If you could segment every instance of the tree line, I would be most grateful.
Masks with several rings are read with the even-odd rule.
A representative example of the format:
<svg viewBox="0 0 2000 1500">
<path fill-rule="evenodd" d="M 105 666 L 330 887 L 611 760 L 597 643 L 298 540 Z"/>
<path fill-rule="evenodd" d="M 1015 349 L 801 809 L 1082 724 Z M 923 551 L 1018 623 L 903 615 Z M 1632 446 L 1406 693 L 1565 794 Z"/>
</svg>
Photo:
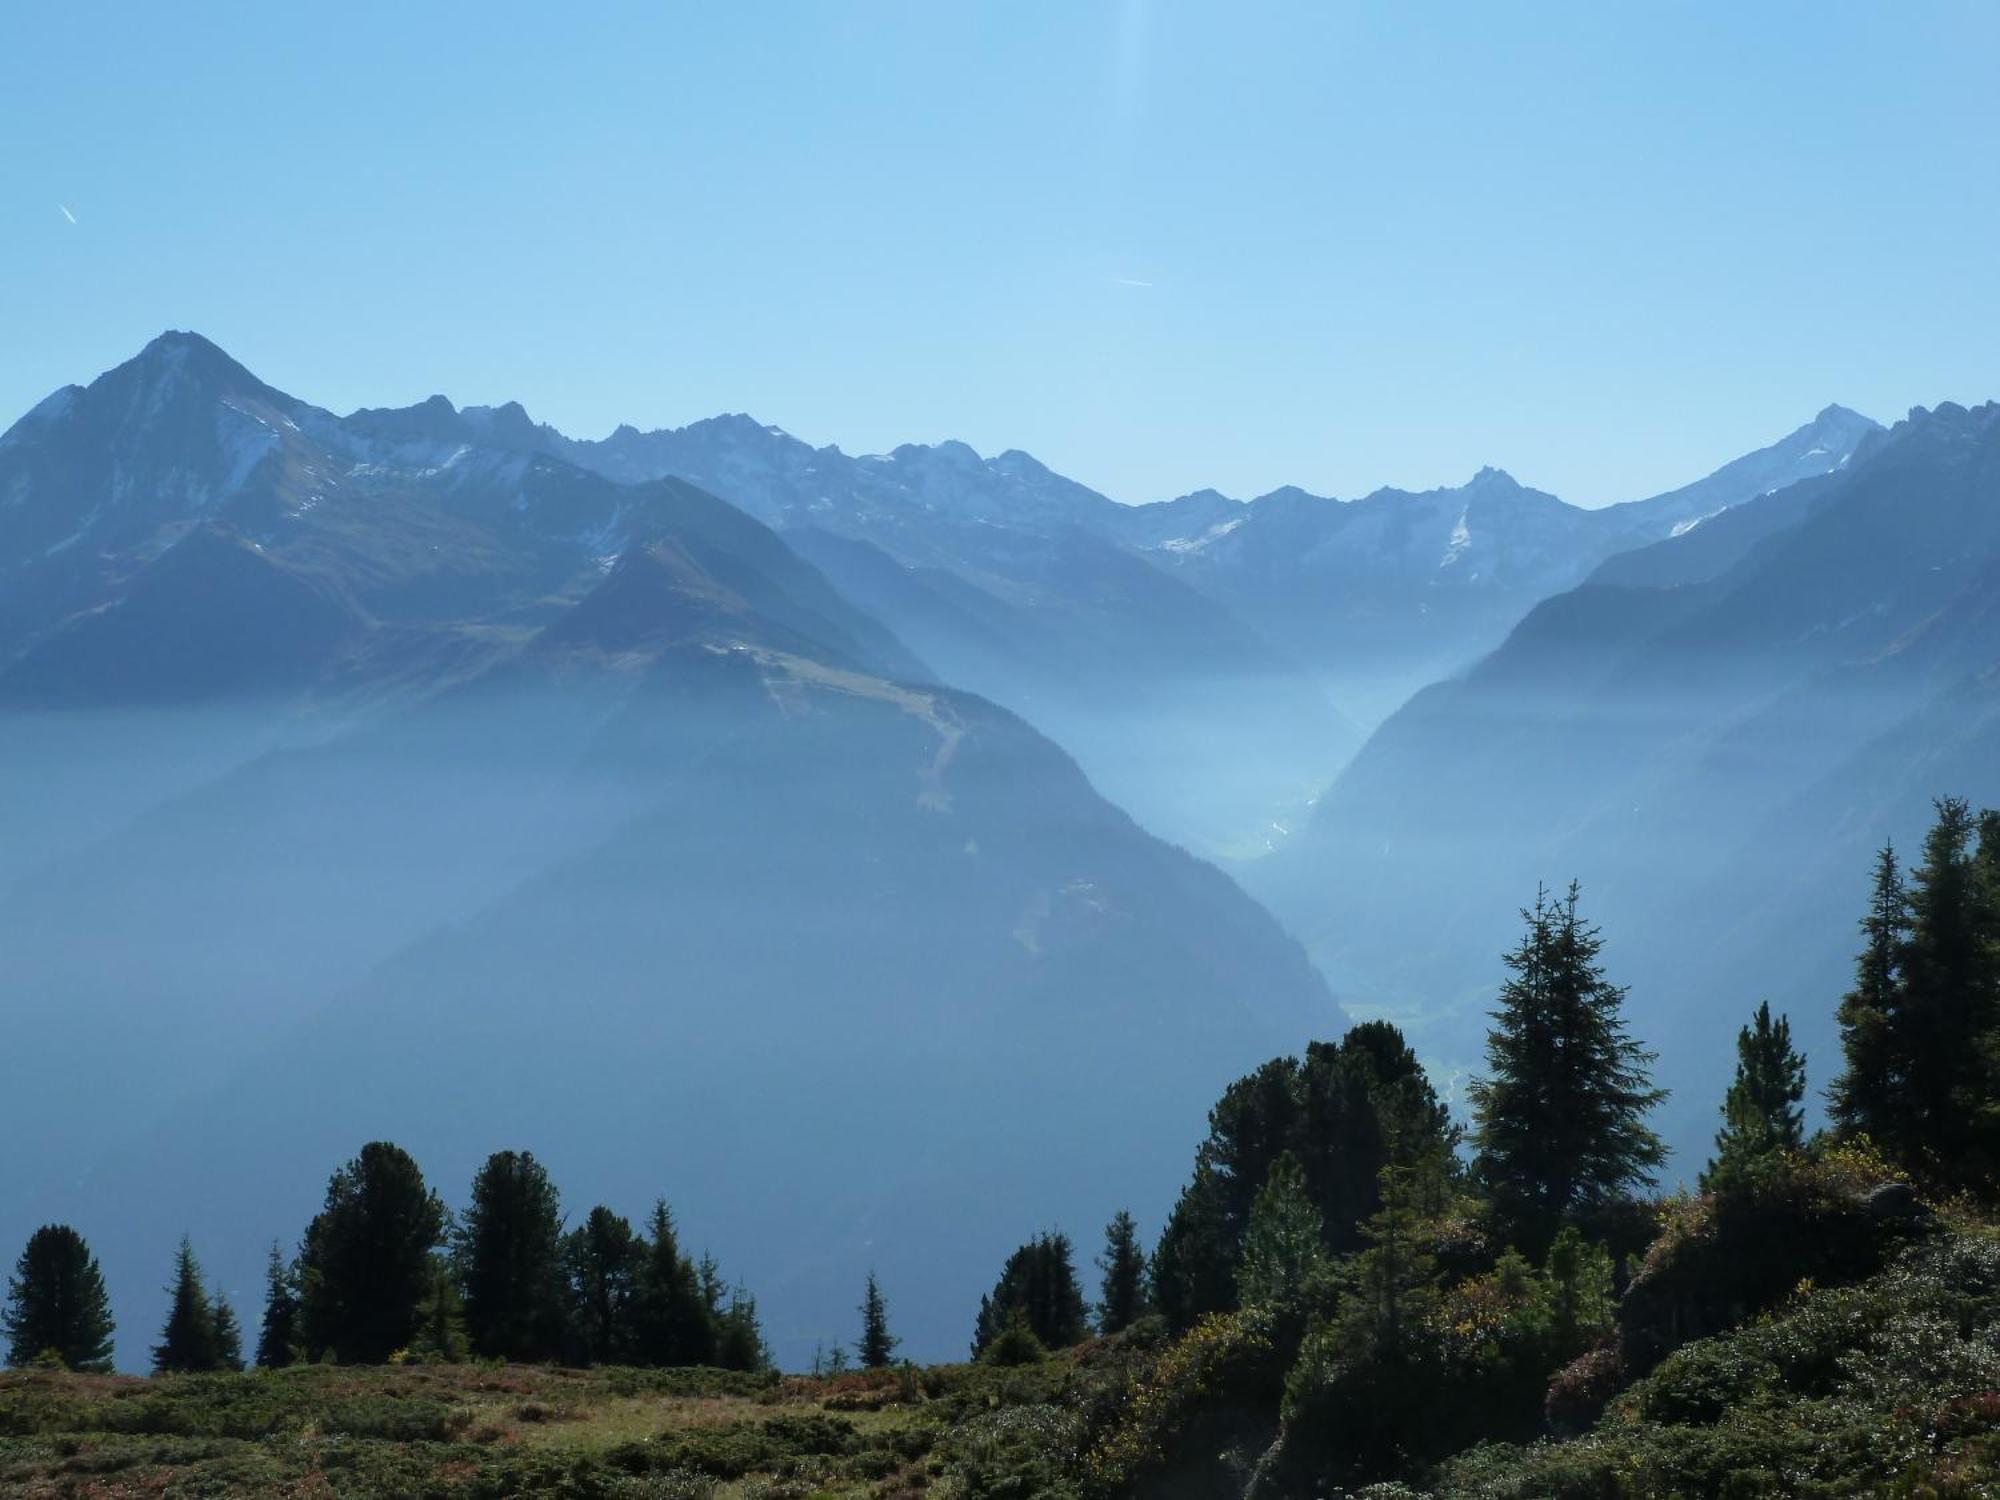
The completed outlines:
<svg viewBox="0 0 2000 1500">
<path fill-rule="evenodd" d="M 1653 1055 L 1626 1032 L 1623 990 L 1607 978 L 1601 934 L 1582 917 L 1576 885 L 1560 896 L 1538 892 L 1505 968 L 1466 1127 L 1456 1123 L 1396 1026 L 1373 1020 L 1235 1080 L 1214 1105 L 1189 1178 L 1149 1255 L 1128 1212 L 1106 1226 L 1098 1302 L 1086 1301 L 1068 1236 L 1045 1231 L 1011 1253 L 974 1319 L 973 1357 L 1013 1362 L 1154 1319 L 1179 1334 L 1208 1316 L 1293 1298 L 1314 1285 L 1338 1285 L 1344 1344 L 1394 1349 L 1423 1321 L 1445 1275 L 1430 1247 L 1440 1219 L 1466 1213 L 1499 1248 L 1487 1262 L 1547 1298 L 1556 1347 L 1569 1347 L 1609 1296 L 1617 1257 L 1646 1242 L 1664 1143 L 1645 1121 L 1666 1094 L 1651 1082 Z M 689 1258 L 664 1201 L 639 1228 L 602 1205 L 566 1232 L 554 1183 L 529 1152 L 500 1151 L 478 1170 L 466 1214 L 454 1220 L 405 1151 L 377 1141 L 332 1175 L 324 1207 L 289 1260 L 273 1245 L 255 1363 L 492 1358 L 763 1369 L 769 1359 L 748 1290 L 728 1286 L 711 1257 Z M 1867 1142 L 1915 1177 L 1948 1190 L 1990 1186 L 2000 1165 L 2000 814 L 1943 798 L 1917 865 L 1906 872 L 1891 847 L 1878 854 L 1854 985 L 1838 1007 L 1843 1067 L 1827 1090 L 1832 1142 Z M 1742 1029 L 1702 1190 L 1726 1193 L 1804 1151 L 1806 1072 L 1786 1018 L 1761 1003 Z M 101 1274 L 77 1232 L 59 1224 L 36 1231 L 16 1266 L 4 1319 L 11 1362 L 109 1368 L 112 1326 Z M 242 1338 L 225 1298 L 204 1286 L 192 1246 L 183 1240 L 174 1263 L 171 1310 L 154 1358 L 161 1371 L 240 1368 Z M 855 1354 L 866 1368 L 888 1365 L 897 1346 L 880 1284 L 868 1275 Z"/>
<path fill-rule="evenodd" d="M 263 1369 L 308 1362 L 371 1363 L 484 1359 L 762 1370 L 771 1363 L 751 1293 L 726 1282 L 714 1258 L 685 1253 L 671 1209 L 659 1200 L 640 1228 L 607 1207 L 595 1206 L 575 1228 L 566 1230 L 556 1187 L 532 1153 L 508 1150 L 490 1155 L 474 1177 L 467 1211 L 452 1215 L 406 1150 L 375 1141 L 331 1175 L 325 1199 L 292 1257 L 271 1246 L 263 1316 L 252 1358 Z M 111 1369 L 113 1326 L 104 1277 L 82 1236 L 67 1225 L 36 1230 L 16 1265 L 4 1319 L 10 1365 L 46 1364 L 88 1371 Z M 173 1262 L 169 1312 L 152 1354 L 156 1373 L 243 1369 L 243 1339 L 234 1311 L 220 1290 L 206 1287 L 193 1246 L 183 1237 Z"/>
</svg>

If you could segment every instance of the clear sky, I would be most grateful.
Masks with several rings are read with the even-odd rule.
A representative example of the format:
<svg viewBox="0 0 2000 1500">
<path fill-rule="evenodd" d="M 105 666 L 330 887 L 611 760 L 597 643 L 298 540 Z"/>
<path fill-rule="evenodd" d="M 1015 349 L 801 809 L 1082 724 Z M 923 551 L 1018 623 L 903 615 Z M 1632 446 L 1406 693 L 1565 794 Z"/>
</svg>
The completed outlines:
<svg viewBox="0 0 2000 1500">
<path fill-rule="evenodd" d="M 63 382 L 88 379 L 169 326 L 202 330 L 274 384 L 338 410 L 445 394 L 462 403 L 513 399 L 577 436 L 739 410 L 855 452 L 956 435 L 985 452 L 1017 446 L 1125 501 L 1209 486 L 1248 495 L 1291 481 L 1328 494 L 1459 481 L 1487 462 L 1584 504 L 1636 497 L 1683 481 L 1841 401 L 1887 420 L 1913 404 L 2000 397 L 2000 5 L 1968 4 L 1277 4 L 1136 0 L 989 4 L 104 4 L 7 5 L 0 34 L 0 424 Z"/>
</svg>

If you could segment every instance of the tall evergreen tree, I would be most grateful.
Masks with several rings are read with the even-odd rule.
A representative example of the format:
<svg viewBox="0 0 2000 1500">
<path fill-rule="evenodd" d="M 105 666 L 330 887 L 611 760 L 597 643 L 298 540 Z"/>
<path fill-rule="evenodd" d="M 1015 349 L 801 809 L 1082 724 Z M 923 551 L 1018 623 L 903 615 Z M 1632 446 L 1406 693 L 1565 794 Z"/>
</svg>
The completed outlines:
<svg viewBox="0 0 2000 1500">
<path fill-rule="evenodd" d="M 287 1366 L 298 1360 L 302 1336 L 296 1268 L 287 1262 L 275 1240 L 270 1249 L 267 1267 L 266 1298 L 255 1361 L 258 1368 L 273 1369 Z"/>
<path fill-rule="evenodd" d="M 533 1153 L 508 1150 L 491 1155 L 476 1174 L 455 1247 L 455 1262 L 472 1350 L 482 1357 L 526 1361 L 546 1360 L 562 1352 L 564 1311 L 561 1219 L 558 1192 Z"/>
<path fill-rule="evenodd" d="M 152 1351 L 154 1373 L 210 1372 L 223 1367 L 215 1309 L 202 1283 L 201 1272 L 189 1239 L 184 1235 L 176 1253 L 173 1281 L 169 1288 L 170 1308 L 159 1343 Z"/>
<path fill-rule="evenodd" d="M 1995 1167 L 1995 1082 L 1993 1040 L 2000 1017 L 2000 919 L 1991 872 L 1995 858 L 1983 857 L 1974 844 L 1981 823 L 1963 799 L 1945 798 L 1936 803 L 1937 819 L 1925 841 L 1923 862 L 1913 874 L 1910 891 L 1910 930 L 1903 954 L 1901 1024 L 1907 1038 L 1910 1113 L 1903 1131 L 1905 1151 L 1923 1159 L 1935 1175 L 1958 1182 L 1990 1179 Z"/>
<path fill-rule="evenodd" d="M 1868 911 L 1860 923 L 1865 941 L 1856 961 L 1856 983 L 1841 1002 L 1838 1014 L 1845 1067 L 1829 1089 L 1829 1111 L 1837 1127 L 1848 1135 L 1867 1135 L 1893 1151 L 1903 1145 L 1899 1138 L 1914 1107 L 1909 1097 L 1910 1079 L 1902 1029 L 1904 951 L 1910 928 L 1909 897 L 1893 847 L 1885 844 L 1877 856 Z"/>
<path fill-rule="evenodd" d="M 1325 1272 L 1329 1259 L 1323 1245 L 1320 1214 L 1310 1199 L 1303 1170 L 1291 1152 L 1284 1152 L 1273 1165 L 1266 1183 L 1253 1205 L 1239 1280 L 1239 1299 L 1245 1307 L 1270 1306 L 1296 1301 Z"/>
<path fill-rule="evenodd" d="M 770 1355 L 761 1331 L 755 1300 L 740 1283 L 732 1291 L 716 1322 L 714 1364 L 723 1369 L 760 1373 L 770 1368 Z"/>
<path fill-rule="evenodd" d="M 1169 1213 L 1153 1257 L 1155 1297 L 1170 1327 L 1182 1332 L 1206 1315 L 1234 1308 L 1236 1268 L 1241 1254 L 1224 1200 L 1225 1192 L 1211 1163 L 1198 1157 L 1194 1174 Z"/>
<path fill-rule="evenodd" d="M 1879 856 L 1854 987 L 1842 1002 L 1840 1017 L 1845 1068 L 1830 1091 L 1830 1112 L 1843 1132 L 1869 1135 L 1888 1152 L 1931 1177 L 1960 1184 L 1989 1182 L 2000 1168 L 2000 1054 L 1996 1054 L 1996 1032 L 2000 1032 L 2000 814 L 1974 814 L 1963 799 L 1943 798 L 1923 846 L 1923 858 L 1905 884 L 1888 849 Z"/>
<path fill-rule="evenodd" d="M 223 1371 L 240 1372 L 244 1367 L 242 1331 L 234 1310 L 219 1285 L 210 1289 L 210 1302 L 213 1313 L 216 1368 Z"/>
<path fill-rule="evenodd" d="M 9 1341 L 8 1363 L 18 1369 L 52 1353 L 70 1370 L 104 1372 L 111 1370 L 114 1326 L 101 1270 L 83 1238 L 68 1225 L 48 1225 L 37 1230 L 28 1240 L 9 1283 L 7 1307 L 0 1320 Z"/>
<path fill-rule="evenodd" d="M 1767 1001 L 1760 1005 L 1750 1024 L 1739 1031 L 1737 1072 L 1723 1103 L 1723 1126 L 1716 1138 L 1715 1154 L 1699 1181 L 1704 1190 L 1725 1186 L 1738 1179 L 1751 1165 L 1803 1146 L 1803 1112 L 1800 1107 L 1805 1091 L 1805 1061 L 1793 1048 L 1787 1017 L 1773 1018 Z"/>
<path fill-rule="evenodd" d="M 600 1205 L 565 1239 L 564 1254 L 570 1291 L 573 1356 L 579 1363 L 594 1365 L 628 1363 L 635 1359 L 634 1298 L 646 1247 L 627 1219 Z"/>
<path fill-rule="evenodd" d="M 1088 1335 L 1086 1304 L 1075 1271 L 1071 1244 L 1066 1234 L 1045 1232 L 1016 1250 L 1009 1258 L 992 1293 L 982 1299 L 973 1346 L 975 1358 L 983 1353 L 1018 1315 L 1044 1348 L 1057 1349 L 1078 1343 Z"/>
<path fill-rule="evenodd" d="M 894 1350 L 901 1341 L 889 1332 L 885 1299 L 880 1290 L 877 1278 L 872 1270 L 867 1277 L 863 1304 L 859 1307 L 863 1320 L 862 1335 L 856 1347 L 856 1356 L 861 1367 L 867 1369 L 887 1368 L 891 1364 Z"/>
<path fill-rule="evenodd" d="M 657 1201 L 649 1219 L 647 1237 L 639 1268 L 634 1310 L 635 1352 L 642 1363 L 660 1366 L 706 1365 L 714 1359 L 715 1335 L 695 1265 L 681 1252 L 672 1214 L 664 1200 Z"/>
<path fill-rule="evenodd" d="M 1347 1289 L 1340 1305 L 1339 1324 L 1343 1340 L 1375 1362 L 1388 1365 L 1407 1364 L 1427 1345 L 1422 1335 L 1442 1300 L 1439 1268 L 1426 1230 L 1429 1213 L 1441 1196 L 1438 1160 L 1429 1159 L 1406 1166 L 1385 1165 L 1382 1175 L 1382 1206 L 1363 1228 L 1367 1248 L 1346 1263 Z"/>
<path fill-rule="evenodd" d="M 1380 1207 L 1379 1180 L 1384 1165 L 1450 1150 L 1458 1135 L 1413 1051 L 1392 1024 L 1373 1021 L 1355 1026 L 1337 1044 L 1313 1043 L 1302 1061 L 1280 1057 L 1230 1086 L 1210 1115 L 1210 1132 L 1197 1154 L 1195 1176 L 1170 1215 L 1153 1258 L 1154 1295 L 1171 1325 L 1183 1330 L 1202 1314 L 1232 1308 L 1252 1206 L 1279 1154 L 1288 1151 L 1298 1158 L 1328 1251 L 1338 1256 L 1362 1246 L 1361 1224 Z"/>
<path fill-rule="evenodd" d="M 1129 1211 L 1119 1210 L 1107 1226 L 1104 1251 L 1095 1263 L 1102 1274 L 1097 1330 L 1104 1335 L 1116 1334 L 1129 1327 L 1147 1311 L 1149 1302 L 1148 1271 L 1145 1255 L 1139 1247 L 1136 1223 Z"/>
<path fill-rule="evenodd" d="M 331 1176 L 324 1208 L 309 1227 L 300 1256 L 301 1320 L 306 1352 L 316 1359 L 328 1354 L 349 1363 L 380 1363 L 411 1344 L 423 1325 L 423 1309 L 436 1293 L 433 1251 L 445 1241 L 449 1218 L 440 1199 L 426 1186 L 420 1169 L 405 1151 L 387 1142 L 373 1142 Z"/>
<path fill-rule="evenodd" d="M 1577 915 L 1578 889 L 1574 883 L 1559 901 L 1539 891 L 1533 909 L 1522 912 L 1527 929 L 1520 946 L 1503 956 L 1509 973 L 1487 1042 L 1488 1075 L 1471 1083 L 1477 1152 L 1474 1169 L 1510 1231 L 1542 1244 L 1570 1214 L 1606 1204 L 1651 1181 L 1666 1152 L 1661 1140 L 1645 1123 L 1646 1114 L 1666 1096 L 1648 1077 L 1653 1055 L 1627 1037 L 1621 1012 L 1625 991 L 1609 982 L 1598 960 L 1602 938 Z"/>
</svg>

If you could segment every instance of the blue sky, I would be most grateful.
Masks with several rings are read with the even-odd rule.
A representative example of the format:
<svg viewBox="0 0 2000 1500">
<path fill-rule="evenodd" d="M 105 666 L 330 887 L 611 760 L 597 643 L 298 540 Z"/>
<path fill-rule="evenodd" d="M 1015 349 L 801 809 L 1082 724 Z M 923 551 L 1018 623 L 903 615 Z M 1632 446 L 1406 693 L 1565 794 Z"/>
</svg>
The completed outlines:
<svg viewBox="0 0 2000 1500">
<path fill-rule="evenodd" d="M 854 452 L 955 435 L 988 452 L 1015 445 L 1125 501 L 1207 486 L 1247 495 L 1291 481 L 1328 494 L 1459 481 L 1487 462 L 1584 504 L 1635 497 L 1685 480 L 1841 401 L 1887 420 L 1914 403 L 1999 397 L 2000 8 L 1993 5 L 1110 3 L 605 5 L 96 5 L 9 6 L 0 34 L 0 422 L 64 382 L 90 378 L 168 326 L 204 331 L 273 383 L 327 406 L 514 399 L 578 436 L 738 410 Z"/>
</svg>

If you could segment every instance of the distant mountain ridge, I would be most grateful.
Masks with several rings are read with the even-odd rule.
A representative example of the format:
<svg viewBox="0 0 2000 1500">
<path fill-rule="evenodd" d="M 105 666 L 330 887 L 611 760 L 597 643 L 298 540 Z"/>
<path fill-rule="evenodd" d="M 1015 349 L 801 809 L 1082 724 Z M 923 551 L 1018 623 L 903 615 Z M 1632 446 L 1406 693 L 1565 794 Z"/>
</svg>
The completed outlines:
<svg viewBox="0 0 2000 1500">
<path fill-rule="evenodd" d="M 851 456 L 739 414 L 646 433 L 625 425 L 603 440 L 576 440 L 532 420 L 518 404 L 454 410 L 437 397 L 405 411 L 356 413 L 381 432 L 420 432 L 432 441 L 495 442 L 563 458 L 622 482 L 676 475 L 731 500 L 778 529 L 948 677 L 1024 712 L 1069 745 L 1115 797 L 1163 832 L 1241 854 L 1268 844 L 1274 822 L 1292 824 L 1370 729 L 1425 684 L 1472 665 L 1539 601 L 1578 584 L 1611 557 L 1681 534 L 1753 499 L 1841 468 L 1878 425 L 1836 404 L 1782 439 L 1673 492 L 1587 511 L 1486 468 L 1462 486 L 1417 493 L 1386 489 L 1346 502 L 1288 487 L 1246 502 L 1205 490 L 1165 502 L 1127 507 L 1055 473 L 1019 449 L 985 459 L 964 443 L 904 444 L 885 454 Z M 1132 743 L 1188 742 L 1179 765 L 1134 775 Z M 1250 786 L 1218 796 L 1236 767 L 1256 767 Z M 1155 584 L 1130 570 L 1131 558 L 1187 591 Z M 1215 816 L 1191 821 L 1187 809 L 1214 801 Z"/>
<path fill-rule="evenodd" d="M 266 387 L 204 340 L 169 334 L 127 365 L 44 406 L 0 442 L 0 600 L 0 994 L 33 997 L 0 1064 L 6 1239 L 51 1216 L 92 1220 L 149 1201 L 219 1249 L 211 1269 L 248 1287 L 272 1235 L 294 1233 L 328 1164 L 379 1135 L 404 1139 L 450 1185 L 497 1136 L 595 1165 L 582 1190 L 636 1212 L 665 1192 L 753 1279 L 789 1363 L 844 1332 L 850 1284 L 876 1264 L 898 1281 L 899 1321 L 912 1349 L 956 1350 L 981 1278 L 1027 1224 L 1099 1220 L 1098 1185 L 1115 1180 L 1166 1201 L 1223 1059 L 1247 1063 L 1336 1024 L 1329 996 L 1299 947 L 1227 876 L 1144 832 L 1033 727 L 937 675 L 767 525 L 677 477 L 621 484 L 553 455 L 470 442 L 440 406 L 340 418 Z M 137 1362 L 157 1246 L 98 1235 Z M 950 1194 L 956 1247 L 913 1231 Z M 746 1199 L 732 1173 L 786 1186 Z"/>
<path fill-rule="evenodd" d="M 1660 1044 L 1672 1083 L 1721 1065 L 1735 1026 L 1760 997 L 1791 1007 L 1820 1080 L 1834 1067 L 1829 1000 L 1844 989 L 1871 853 L 1888 838 L 1909 852 L 1937 794 L 2000 804 L 2000 730 L 1993 689 L 2000 663 L 2000 407 L 1945 404 L 1866 437 L 1848 464 L 1603 565 L 1587 583 L 1539 604 L 1496 651 L 1463 676 L 1428 688 L 1390 718 L 1328 792 L 1304 836 L 1250 876 L 1253 884 L 1307 941 L 1346 1002 L 1428 1015 L 1427 1036 L 1446 1049 L 1481 1001 L 1513 907 L 1538 883 L 1583 879 L 1587 904 L 1609 934 L 1615 978 L 1633 985 L 1634 1028 Z M 1680 1139 L 1691 1137 L 1714 1101 L 1683 1096 L 1674 1103 Z"/>
</svg>

